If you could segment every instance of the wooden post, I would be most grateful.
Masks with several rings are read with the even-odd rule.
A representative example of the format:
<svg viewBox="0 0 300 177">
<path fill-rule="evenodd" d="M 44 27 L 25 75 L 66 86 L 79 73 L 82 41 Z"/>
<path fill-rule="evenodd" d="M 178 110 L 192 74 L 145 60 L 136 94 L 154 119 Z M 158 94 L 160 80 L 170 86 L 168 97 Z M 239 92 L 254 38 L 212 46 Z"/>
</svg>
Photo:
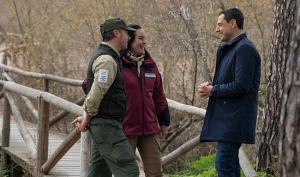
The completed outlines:
<svg viewBox="0 0 300 177">
<path fill-rule="evenodd" d="M 43 81 L 43 88 L 45 92 L 49 92 L 49 80 L 45 78 Z"/>
<path fill-rule="evenodd" d="M 14 119 L 19 132 L 21 135 L 24 141 L 26 146 L 27 146 L 28 150 L 33 158 L 36 158 L 36 145 L 30 133 L 26 127 L 21 114 L 20 110 L 19 110 L 15 101 L 12 95 L 7 91 L 6 90 L 5 94 L 8 101 L 9 102 L 12 113 L 14 115 Z"/>
<path fill-rule="evenodd" d="M 1 91 L 0 94 L 0 98 L 1 100 L 4 96 L 4 91 Z M 0 90 L 3 89 L 3 86 L 0 86 Z"/>
<path fill-rule="evenodd" d="M 87 175 L 89 164 L 90 158 L 91 142 L 91 138 L 89 133 L 87 132 L 83 132 L 85 133 L 81 133 L 81 151 L 80 156 L 81 154 L 80 173 L 80 177 L 86 177 Z"/>
<path fill-rule="evenodd" d="M 5 52 L 0 52 L 0 63 L 1 63 L 5 65 L 7 65 L 7 61 L 6 54 Z M 1 87 L 0 99 L 4 97 L 4 88 L 1 84 L 0 89 Z M 0 73 L 3 74 L 3 72 Z"/>
<path fill-rule="evenodd" d="M 7 98 L 5 97 L 4 101 L 4 105 L 3 120 L 2 137 L 2 147 L 7 147 L 9 146 L 10 130 L 10 112 L 11 112 L 9 103 Z"/>
<path fill-rule="evenodd" d="M 4 106 L 3 119 L 2 136 L 2 147 L 7 147 L 9 146 L 10 132 L 10 106 L 8 101 L 6 97 L 4 99 Z M 9 172 L 10 164 L 10 157 L 2 151 L 1 154 L 1 171 L 4 172 L 6 171 L 7 173 L 3 174 L 4 176 L 10 174 L 7 174 Z"/>
<path fill-rule="evenodd" d="M 37 154 L 37 176 L 41 175 L 41 168 L 43 164 L 47 161 L 48 157 L 48 153 L 49 133 L 49 103 L 45 102 L 40 95 L 38 98 L 38 110 L 39 114 L 38 125 L 38 131 Z"/>
</svg>

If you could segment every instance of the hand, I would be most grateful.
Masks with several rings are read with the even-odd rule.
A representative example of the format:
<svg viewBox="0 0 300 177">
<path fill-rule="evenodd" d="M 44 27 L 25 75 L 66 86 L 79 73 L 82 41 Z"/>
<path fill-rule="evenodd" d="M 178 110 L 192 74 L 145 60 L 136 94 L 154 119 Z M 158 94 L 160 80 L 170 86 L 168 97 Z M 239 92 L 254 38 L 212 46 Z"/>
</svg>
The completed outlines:
<svg viewBox="0 0 300 177">
<path fill-rule="evenodd" d="M 205 82 L 201 84 L 197 87 L 198 89 L 197 88 L 198 93 L 202 92 L 202 89 L 206 86 L 208 86 L 212 84 L 209 82 Z"/>
<path fill-rule="evenodd" d="M 83 132 L 87 131 L 89 122 L 88 118 L 89 119 L 86 115 L 88 114 L 84 114 L 84 116 L 80 116 L 76 118 L 74 118 L 76 119 L 72 121 L 72 124 L 76 124 L 75 125 L 78 129 L 79 131 Z"/>
<path fill-rule="evenodd" d="M 168 127 L 169 126 L 161 125 L 160 128 L 159 138 L 161 139 L 165 139 L 166 135 L 167 135 Z"/>
<path fill-rule="evenodd" d="M 204 83 L 200 85 L 199 85 L 197 90 L 201 97 L 207 97 L 211 96 L 211 92 L 213 87 L 211 84 L 212 83 L 206 82 Z"/>
</svg>

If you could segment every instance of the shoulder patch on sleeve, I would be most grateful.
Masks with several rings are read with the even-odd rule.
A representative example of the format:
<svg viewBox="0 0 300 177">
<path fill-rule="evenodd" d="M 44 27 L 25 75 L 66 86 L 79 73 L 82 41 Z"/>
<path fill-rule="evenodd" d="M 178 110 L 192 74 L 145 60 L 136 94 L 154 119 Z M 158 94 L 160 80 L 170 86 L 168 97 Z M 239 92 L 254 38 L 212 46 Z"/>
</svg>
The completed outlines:
<svg viewBox="0 0 300 177">
<path fill-rule="evenodd" d="M 105 69 L 100 69 L 98 72 L 98 82 L 103 83 L 107 83 L 108 79 L 109 70 Z"/>
</svg>

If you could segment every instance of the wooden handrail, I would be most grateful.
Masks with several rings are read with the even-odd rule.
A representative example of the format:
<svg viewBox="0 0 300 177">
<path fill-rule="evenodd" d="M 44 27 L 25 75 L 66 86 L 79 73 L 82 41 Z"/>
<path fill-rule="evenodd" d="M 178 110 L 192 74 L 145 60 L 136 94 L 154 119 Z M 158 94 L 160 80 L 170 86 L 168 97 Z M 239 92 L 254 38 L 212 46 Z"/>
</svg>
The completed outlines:
<svg viewBox="0 0 300 177">
<path fill-rule="evenodd" d="M 82 107 L 68 101 L 64 99 L 47 92 L 45 92 L 35 89 L 28 87 L 9 81 L 1 81 L 0 79 L 0 86 L 1 84 L 5 87 L 3 88 L 12 92 L 17 93 L 21 95 L 29 97 L 33 99 L 37 99 L 40 95 L 42 98 L 42 99 L 51 104 L 61 108 L 73 114 L 78 115 L 82 115 L 83 111 Z"/>
<path fill-rule="evenodd" d="M 240 165 L 243 171 L 245 176 L 248 177 L 255 177 L 257 176 L 256 172 L 252 166 L 251 162 L 250 161 L 245 153 L 244 149 L 243 148 L 242 146 L 239 150 L 239 159 Z"/>
<path fill-rule="evenodd" d="M 34 117 L 35 120 L 39 119 L 38 118 L 38 113 L 36 109 L 32 103 L 27 97 L 23 96 L 21 96 L 21 97 L 25 103 L 25 104 L 30 112 L 31 112 Z M 69 114 L 69 112 L 67 111 L 63 111 L 54 116 L 50 119 L 50 127 L 52 126 L 63 118 Z M 4 76 L 7 81 L 14 81 L 5 71 L 2 75 Z M 74 103 L 78 105 L 82 104 L 85 98 L 86 97 L 81 97 L 81 98 L 75 101 Z M 48 90 L 50 89 L 46 86 L 48 85 L 46 81 L 44 81 L 44 89 Z M 2 94 L 4 93 L 2 90 Z M 1 93 L 0 91 L 0 95 L 1 97 Z"/>
<path fill-rule="evenodd" d="M 68 136 L 63 143 L 60 144 L 60 145 L 50 157 L 44 164 L 42 167 L 42 172 L 46 174 L 50 173 L 49 172 L 57 163 L 68 151 L 79 139 L 80 138 L 80 134 L 79 130 L 75 129 L 68 135 Z"/>
<path fill-rule="evenodd" d="M 81 86 L 82 82 L 82 80 L 79 80 L 67 78 L 49 74 L 45 74 L 34 72 L 33 72 L 22 70 L 18 68 L 13 67 L 2 64 L 0 64 L 0 68 L 6 71 L 12 72 L 18 74 L 25 76 L 42 79 L 47 79 L 75 86 Z M 180 111 L 189 113 L 190 114 L 201 115 L 199 116 L 204 117 L 206 112 L 205 109 L 194 107 L 195 106 L 186 105 L 170 99 L 167 99 L 169 107 Z"/>
<path fill-rule="evenodd" d="M 7 91 L 13 92 L 21 95 L 36 99 L 38 98 L 42 100 L 52 104 L 76 115 L 82 115 L 83 111 L 81 107 L 64 99 L 47 92 L 45 92 L 24 86 L 10 81 L 0 81 L 0 84 L 3 85 L 9 100 L 13 100 L 10 96 L 10 95 Z M 76 130 L 74 130 L 67 138 L 57 149 L 53 155 L 51 156 L 49 160 L 44 163 L 42 159 L 41 163 L 43 164 L 42 169 L 46 173 L 50 171 L 57 162 L 73 145 L 78 140 L 80 136 L 80 132 Z M 12 110 L 15 116 L 19 114 L 15 111 L 17 109 L 16 105 L 11 104 Z M 30 150 L 34 149 L 31 146 L 30 140 L 29 143 L 25 143 L 30 145 L 29 148 Z M 26 136 L 24 140 L 28 141 L 28 136 Z M 39 129 L 41 128 L 40 126 Z"/>
<path fill-rule="evenodd" d="M 178 148 L 167 155 L 163 157 L 162 158 L 162 165 L 166 165 L 172 162 L 178 158 L 182 155 L 188 152 L 200 144 L 199 140 L 199 136 L 196 137 L 190 140 L 186 143 L 182 145 Z"/>
<path fill-rule="evenodd" d="M 50 119 L 50 127 L 57 123 L 59 121 L 63 118 L 69 114 L 69 112 L 67 111 L 63 111 L 59 113 L 58 113 Z M 84 101 L 85 97 L 81 97 L 81 98 L 75 101 L 74 103 L 77 105 L 82 105 L 82 104 Z"/>
<path fill-rule="evenodd" d="M 6 71 L 18 74 L 29 77 L 41 79 L 47 79 L 58 82 L 74 86 L 81 86 L 82 82 L 82 80 L 70 79 L 71 78 L 60 77 L 55 75 L 49 74 L 44 74 L 33 72 L 27 71 L 17 68 L 9 66 L 2 64 L 0 64 L 0 68 Z"/>
<path fill-rule="evenodd" d="M 204 118 L 205 114 L 206 114 L 206 110 L 202 108 L 194 107 L 196 106 L 186 105 L 170 99 L 167 99 L 168 105 L 169 107 L 179 111 L 184 112 L 191 114 L 201 116 L 199 117 Z"/>
<path fill-rule="evenodd" d="M 36 109 L 32 103 L 28 98 L 24 96 L 20 96 L 21 98 L 25 103 L 25 104 L 30 112 L 31 112 L 35 120 L 38 120 L 38 113 Z M 11 81 L 14 82 L 14 80 L 5 72 L 2 74 L 7 81 Z"/>
</svg>

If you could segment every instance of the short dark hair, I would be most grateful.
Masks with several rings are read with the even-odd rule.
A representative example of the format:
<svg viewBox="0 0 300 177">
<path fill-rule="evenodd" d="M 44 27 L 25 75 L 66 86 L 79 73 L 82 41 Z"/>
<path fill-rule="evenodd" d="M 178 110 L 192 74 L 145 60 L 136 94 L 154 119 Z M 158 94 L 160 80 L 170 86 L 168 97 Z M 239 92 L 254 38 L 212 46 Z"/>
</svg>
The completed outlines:
<svg viewBox="0 0 300 177">
<path fill-rule="evenodd" d="M 113 30 L 109 30 L 111 31 L 108 31 L 101 33 L 103 41 L 104 42 L 108 41 L 112 39 L 113 39 L 114 35 Z"/>
<path fill-rule="evenodd" d="M 224 14 L 224 17 L 227 22 L 228 22 L 233 19 L 235 19 L 238 27 L 239 29 L 243 29 L 244 23 L 244 16 L 240 9 L 233 7 L 235 8 L 230 8 L 223 10 L 219 13 L 219 16 L 223 14 Z"/>
<path fill-rule="evenodd" d="M 130 51 L 133 42 L 135 39 L 136 35 L 136 31 L 128 31 L 128 34 L 130 38 L 128 41 L 127 47 Z M 136 29 L 134 30 L 142 29 L 142 27 L 140 25 L 136 24 L 129 24 L 128 27 L 131 28 Z"/>
</svg>

